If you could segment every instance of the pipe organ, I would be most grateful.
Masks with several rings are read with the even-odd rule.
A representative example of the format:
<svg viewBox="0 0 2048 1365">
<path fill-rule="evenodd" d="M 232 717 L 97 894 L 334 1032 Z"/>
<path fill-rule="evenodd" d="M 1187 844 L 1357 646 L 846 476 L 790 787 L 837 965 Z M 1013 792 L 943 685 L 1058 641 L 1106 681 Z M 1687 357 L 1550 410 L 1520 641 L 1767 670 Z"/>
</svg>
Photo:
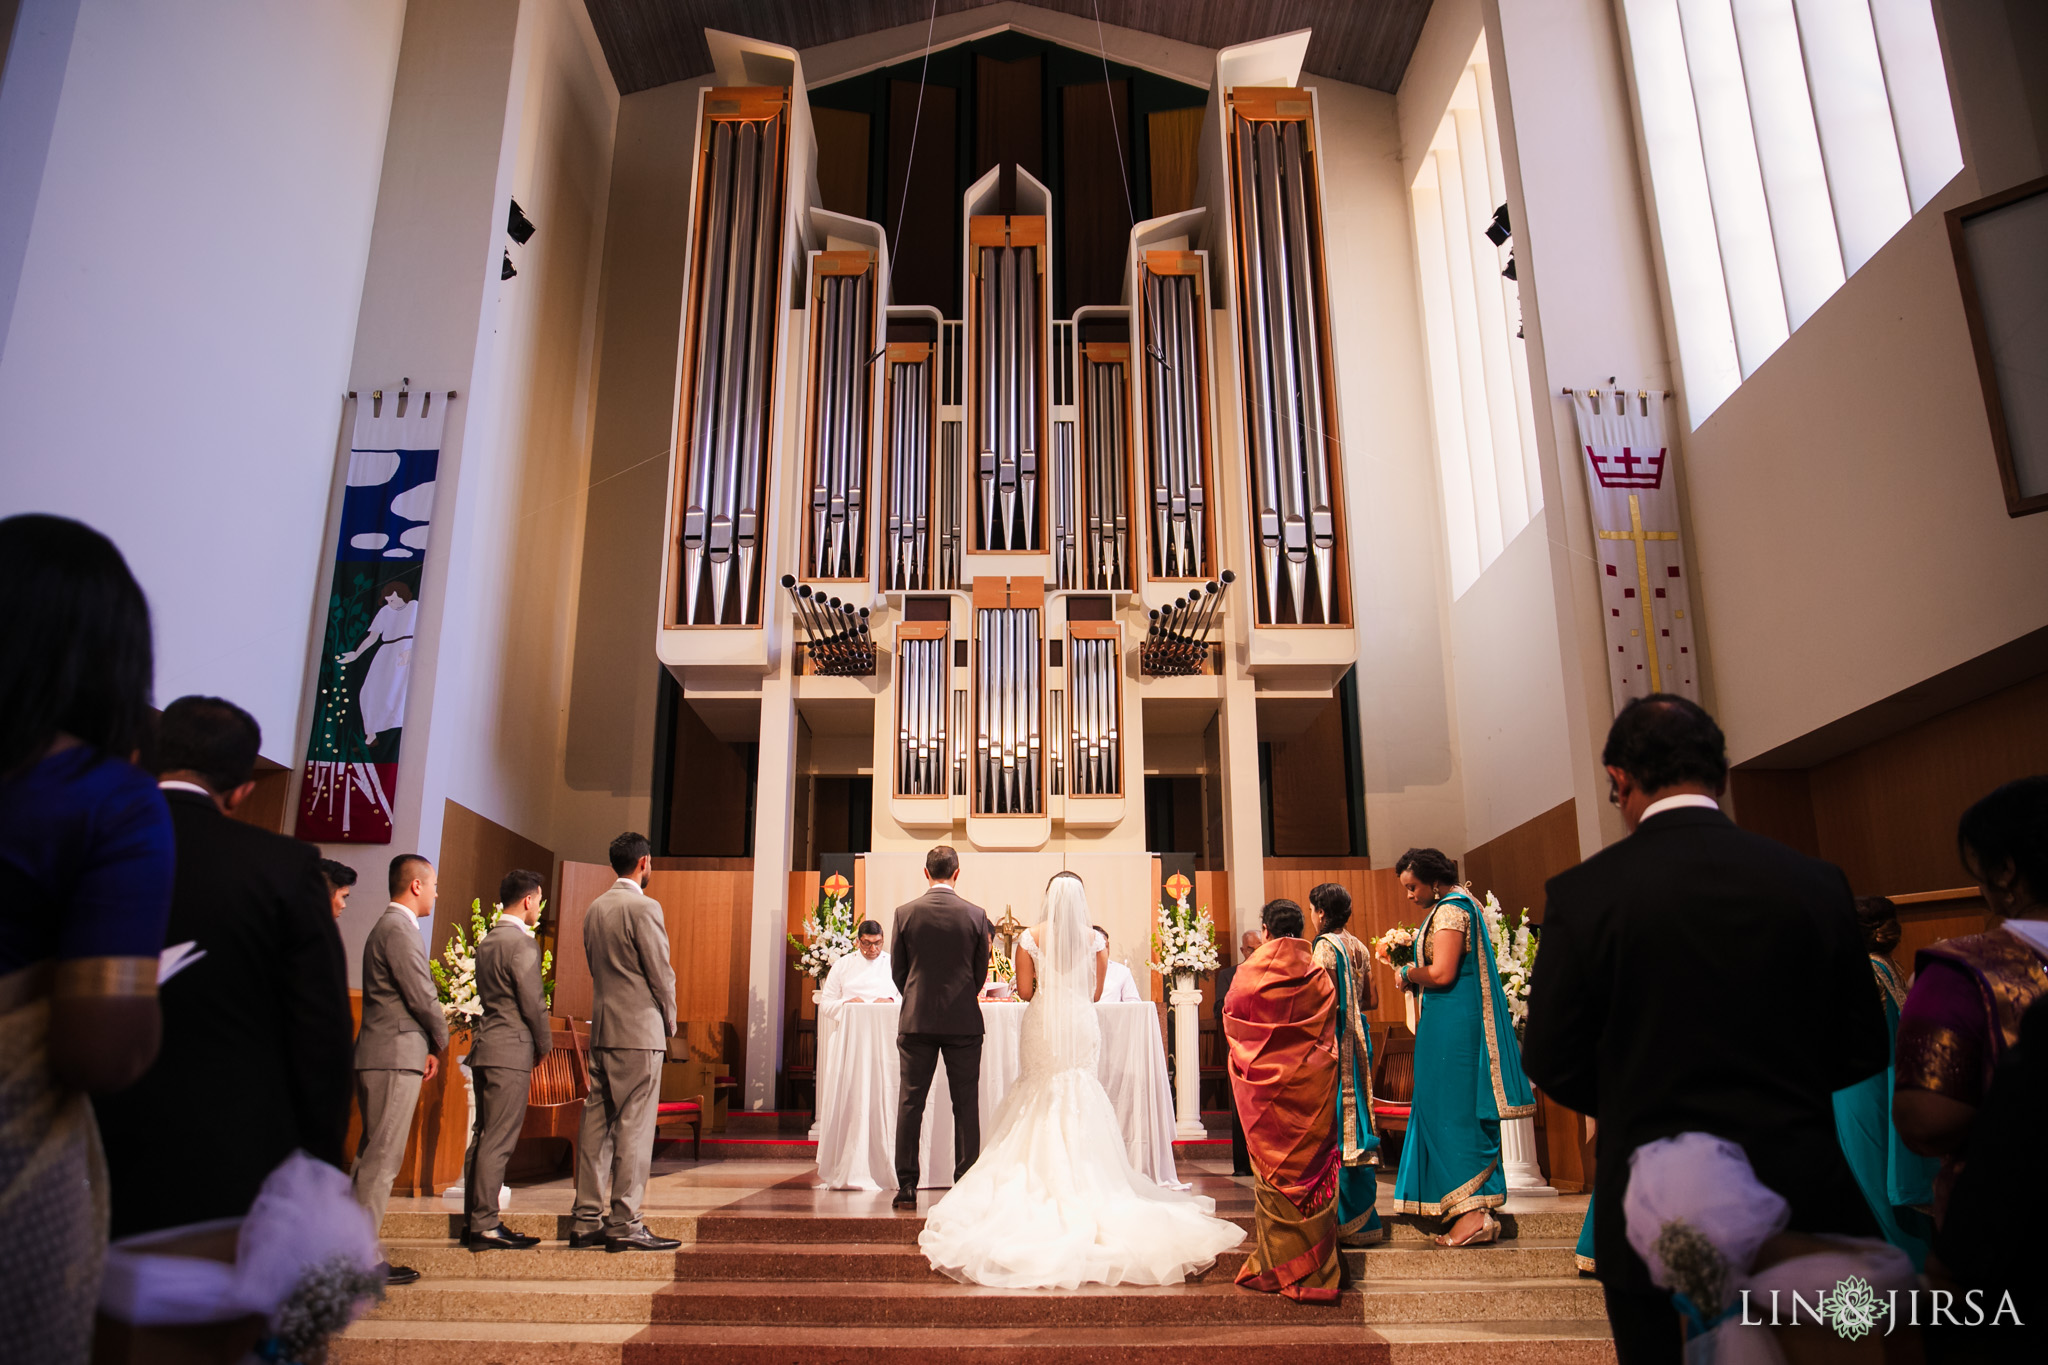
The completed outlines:
<svg viewBox="0 0 2048 1365">
<path fill-rule="evenodd" d="M 678 440 L 688 489 L 681 530 L 681 575 L 675 591 L 683 623 L 759 624 L 762 514 L 777 374 L 775 349 L 782 302 L 783 201 L 788 91 L 774 88 L 730 88 L 711 91 L 700 120 L 695 270 L 691 290 L 683 410 L 688 413 L 686 441 Z"/>
<path fill-rule="evenodd" d="M 887 346 L 889 401 L 887 453 L 888 502 L 885 535 L 884 581 L 889 590 L 903 591 L 931 588 L 937 556 L 933 551 L 934 534 L 943 542 L 948 534 L 934 514 L 934 469 L 940 467 L 933 441 L 933 346 L 927 342 L 901 342 Z M 949 487 L 941 477 L 938 506 L 950 510 Z"/>
<path fill-rule="evenodd" d="M 1255 594 L 1260 623 L 1336 624 L 1343 606 L 1333 459 L 1339 450 L 1328 366 L 1322 239 L 1309 92 L 1289 89 L 1233 90 L 1228 101 L 1231 194 L 1237 238 L 1237 280 L 1257 590 Z"/>
<path fill-rule="evenodd" d="M 875 262 L 867 252 L 822 252 L 813 257 L 812 322 L 810 357 L 812 374 L 808 578 L 860 580 L 866 576 L 865 487 L 867 483 L 869 404 L 874 355 Z"/>
<path fill-rule="evenodd" d="M 883 225 L 818 207 L 809 107 L 798 54 L 753 40 L 711 34 L 721 84 L 699 91 L 658 655 L 705 715 L 761 717 L 763 802 L 775 800 L 766 757 L 771 726 L 809 727 L 811 748 L 780 759 L 798 772 L 873 774 L 875 848 L 947 840 L 978 849 L 1047 850 L 1078 829 L 1100 850 L 1144 849 L 1143 786 L 1160 761 L 1239 764 L 1269 699 L 1326 698 L 1356 660 L 1314 92 L 1293 88 L 1305 35 L 1220 52 L 1192 208 L 1136 224 L 1114 261 L 1122 297 L 1069 308 L 1054 287 L 1049 241 L 1063 229 L 1049 190 L 1022 168 L 991 168 L 955 200 L 955 307 L 891 298 L 892 249 Z M 1257 819 L 1257 791 L 1233 796 L 1222 819 Z M 1235 706 L 1239 729 L 1226 745 L 1215 726 Z"/>
<path fill-rule="evenodd" d="M 1206 369 L 1200 335 L 1207 321 L 1204 260 L 1195 253 L 1147 251 L 1139 270 L 1147 421 L 1147 465 L 1150 500 L 1150 574 L 1154 580 L 1204 579 L 1211 573 L 1207 490 L 1210 485 Z"/>
<path fill-rule="evenodd" d="M 1045 218 L 980 216 L 969 219 L 971 285 L 970 330 L 974 340 L 972 401 L 974 412 L 976 504 L 975 545 L 977 550 L 1035 552 L 1041 549 L 1039 459 L 1045 433 L 1044 388 L 1046 331 L 1041 325 L 1045 281 Z"/>
</svg>

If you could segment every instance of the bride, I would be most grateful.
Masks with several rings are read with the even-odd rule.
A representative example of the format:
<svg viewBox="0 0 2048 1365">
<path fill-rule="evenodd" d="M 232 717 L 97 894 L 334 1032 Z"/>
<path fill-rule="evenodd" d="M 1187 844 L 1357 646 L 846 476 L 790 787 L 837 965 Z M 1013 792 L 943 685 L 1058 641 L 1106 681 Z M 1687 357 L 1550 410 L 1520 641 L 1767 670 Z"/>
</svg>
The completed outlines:
<svg viewBox="0 0 2048 1365">
<path fill-rule="evenodd" d="M 975 1165 L 930 1211 L 918 1243 L 934 1269 L 963 1282 L 1006 1288 L 1074 1288 L 1084 1283 L 1171 1285 L 1205 1269 L 1245 1236 L 1236 1225 L 1213 1217 L 1214 1200 L 1161 1187 L 1131 1166 L 1114 1109 L 1096 1074 L 1101 1037 L 1093 1003 L 1099 980 L 1095 940 L 1082 881 L 1072 872 L 1060 872 L 1046 886 L 1044 919 L 1019 941 L 1030 957 L 1029 1005 L 1021 1026 L 1020 1071 Z"/>
</svg>

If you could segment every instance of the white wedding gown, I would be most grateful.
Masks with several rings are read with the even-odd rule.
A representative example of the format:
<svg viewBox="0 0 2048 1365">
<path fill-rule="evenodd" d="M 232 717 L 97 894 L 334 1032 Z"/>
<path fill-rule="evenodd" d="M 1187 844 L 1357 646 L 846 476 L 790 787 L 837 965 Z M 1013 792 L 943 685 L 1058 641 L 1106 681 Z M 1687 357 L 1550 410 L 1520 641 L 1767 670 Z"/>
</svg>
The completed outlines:
<svg viewBox="0 0 2048 1365">
<path fill-rule="evenodd" d="M 1245 1237 L 1240 1227 L 1213 1217 L 1214 1200 L 1161 1187 L 1130 1164 L 1114 1109 L 1096 1074 L 1101 1037 L 1093 1005 L 1093 933 L 1079 880 L 1064 874 L 1048 888 L 1044 946 L 1030 945 L 1039 983 L 1021 1025 L 1020 1072 L 973 1167 L 930 1211 L 918 1243 L 934 1269 L 960 1281 L 993 1287 L 1071 1289 L 1085 1283 L 1151 1285 L 1175 1284 L 1206 1268 Z"/>
</svg>

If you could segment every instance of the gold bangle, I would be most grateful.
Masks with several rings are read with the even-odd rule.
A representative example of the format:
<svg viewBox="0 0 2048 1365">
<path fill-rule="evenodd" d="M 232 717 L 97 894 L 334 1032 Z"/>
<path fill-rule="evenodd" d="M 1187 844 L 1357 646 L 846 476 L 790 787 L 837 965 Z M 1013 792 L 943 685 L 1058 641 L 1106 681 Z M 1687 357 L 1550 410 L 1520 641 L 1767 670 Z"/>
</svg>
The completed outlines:
<svg viewBox="0 0 2048 1365">
<path fill-rule="evenodd" d="M 52 995 L 57 998 L 130 998 L 153 997 L 157 994 L 158 959 L 154 957 L 103 956 L 58 961 Z"/>
</svg>

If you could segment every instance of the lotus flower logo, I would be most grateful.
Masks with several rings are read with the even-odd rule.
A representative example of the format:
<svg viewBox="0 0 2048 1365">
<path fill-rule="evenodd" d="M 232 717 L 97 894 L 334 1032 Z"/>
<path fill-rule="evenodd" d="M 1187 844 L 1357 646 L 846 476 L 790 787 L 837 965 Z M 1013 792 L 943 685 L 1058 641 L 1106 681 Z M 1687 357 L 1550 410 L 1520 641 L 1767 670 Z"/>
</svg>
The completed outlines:
<svg viewBox="0 0 2048 1365">
<path fill-rule="evenodd" d="M 1877 1327 L 1886 1312 L 1885 1306 L 1867 1281 L 1856 1275 L 1839 1280 L 1833 1291 L 1822 1298 L 1820 1306 L 1826 1322 L 1840 1337 L 1850 1340 L 1859 1340 Z"/>
</svg>

